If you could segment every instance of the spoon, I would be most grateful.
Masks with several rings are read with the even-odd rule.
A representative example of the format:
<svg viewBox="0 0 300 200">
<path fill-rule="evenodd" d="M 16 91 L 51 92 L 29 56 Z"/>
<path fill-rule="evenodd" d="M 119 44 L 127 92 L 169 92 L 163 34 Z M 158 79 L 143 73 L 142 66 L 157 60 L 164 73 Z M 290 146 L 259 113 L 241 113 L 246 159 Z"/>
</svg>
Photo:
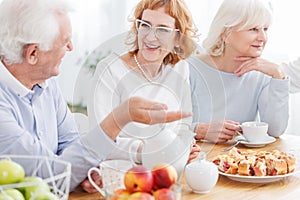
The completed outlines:
<svg viewBox="0 0 300 200">
<path fill-rule="evenodd" d="M 232 145 L 223 149 L 222 152 L 228 151 L 229 150 L 236 146 L 241 142 L 244 141 L 248 141 L 245 139 L 241 139 L 243 138 L 239 139 Z"/>
<path fill-rule="evenodd" d="M 244 141 L 248 141 L 244 138 L 238 138 L 235 143 L 230 146 L 223 149 L 222 152 L 228 151 L 229 150 L 236 146 L 241 142 Z M 238 131 L 235 132 L 238 134 L 238 135 L 243 137 L 243 135 Z"/>
</svg>

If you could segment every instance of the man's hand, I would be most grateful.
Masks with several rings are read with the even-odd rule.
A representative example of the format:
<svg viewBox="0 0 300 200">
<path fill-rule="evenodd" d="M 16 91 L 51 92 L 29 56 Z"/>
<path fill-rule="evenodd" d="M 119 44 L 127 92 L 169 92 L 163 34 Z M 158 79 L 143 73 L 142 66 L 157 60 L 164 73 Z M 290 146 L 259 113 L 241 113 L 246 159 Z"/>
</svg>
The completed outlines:
<svg viewBox="0 0 300 200">
<path fill-rule="evenodd" d="M 85 180 L 80 183 L 82 184 L 80 184 L 84 191 L 88 192 L 89 193 L 94 193 L 98 192 L 90 182 L 87 177 Z M 100 177 L 98 173 L 94 172 L 91 175 L 92 178 L 97 185 L 101 188 L 103 187 L 102 181 L 102 177 L 101 176 Z"/>
</svg>

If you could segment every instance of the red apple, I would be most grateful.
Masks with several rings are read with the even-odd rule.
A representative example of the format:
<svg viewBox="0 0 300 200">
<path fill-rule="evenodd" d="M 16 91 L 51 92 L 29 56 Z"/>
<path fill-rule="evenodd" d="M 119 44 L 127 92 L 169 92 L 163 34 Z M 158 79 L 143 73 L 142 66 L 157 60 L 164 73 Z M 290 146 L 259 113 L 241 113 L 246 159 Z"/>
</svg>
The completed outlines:
<svg viewBox="0 0 300 200">
<path fill-rule="evenodd" d="M 127 200 L 128 198 L 131 194 L 130 192 L 125 189 L 119 189 L 115 191 L 114 192 L 114 196 L 113 196 L 109 199 L 114 200 Z"/>
<path fill-rule="evenodd" d="M 127 190 L 132 193 L 135 192 L 150 192 L 152 188 L 153 184 L 153 177 L 151 171 L 149 170 L 145 167 L 141 165 L 137 165 L 128 170 L 125 174 L 124 179 L 124 184 Z"/>
<path fill-rule="evenodd" d="M 155 200 L 153 196 L 151 194 L 144 192 L 136 192 L 132 194 L 131 194 L 128 199 L 137 200 Z"/>
<path fill-rule="evenodd" d="M 163 163 L 161 163 L 156 165 L 152 168 L 152 171 L 153 179 L 154 183 L 153 188 L 156 189 L 164 188 L 168 188 L 173 184 L 175 183 L 178 177 L 176 169 L 171 165 Z"/>
<path fill-rule="evenodd" d="M 174 192 L 170 189 L 166 188 L 161 188 L 163 189 L 159 189 L 154 192 L 153 195 L 155 199 L 156 200 L 176 200 L 176 196 Z"/>
</svg>

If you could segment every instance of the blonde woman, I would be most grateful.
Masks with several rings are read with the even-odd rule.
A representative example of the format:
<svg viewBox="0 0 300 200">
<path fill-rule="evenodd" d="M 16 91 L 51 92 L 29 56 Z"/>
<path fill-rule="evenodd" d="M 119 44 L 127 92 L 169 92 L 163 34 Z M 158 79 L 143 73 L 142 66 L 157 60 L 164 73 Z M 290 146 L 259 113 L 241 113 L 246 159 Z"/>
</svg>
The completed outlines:
<svg viewBox="0 0 300 200">
<path fill-rule="evenodd" d="M 235 132 L 240 130 L 239 123 L 247 121 L 260 120 L 269 123 L 268 135 L 277 137 L 284 133 L 288 122 L 288 118 L 289 80 L 287 80 L 284 72 L 280 67 L 261 58 L 261 55 L 268 40 L 268 29 L 272 21 L 272 12 L 269 2 L 262 0 L 245 0 L 241 1 L 231 0 L 224 0 L 219 9 L 212 23 L 207 38 L 203 41 L 203 46 L 207 54 L 198 55 L 191 58 L 191 68 L 190 76 L 193 105 L 193 124 L 197 139 L 203 139 L 219 143 L 228 141 L 235 136 Z"/>
</svg>

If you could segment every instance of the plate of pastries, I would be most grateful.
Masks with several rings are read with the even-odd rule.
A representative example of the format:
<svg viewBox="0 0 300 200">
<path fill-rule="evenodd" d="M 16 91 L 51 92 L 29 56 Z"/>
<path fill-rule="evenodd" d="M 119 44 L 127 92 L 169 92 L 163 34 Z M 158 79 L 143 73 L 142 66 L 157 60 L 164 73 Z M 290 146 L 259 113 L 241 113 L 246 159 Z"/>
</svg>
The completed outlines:
<svg viewBox="0 0 300 200">
<path fill-rule="evenodd" d="M 237 181 L 243 182 L 258 183 L 265 183 L 277 181 L 281 179 L 292 175 L 300 171 L 297 166 L 296 156 L 293 154 L 288 152 L 276 150 L 268 151 L 242 150 L 235 147 L 229 151 L 223 154 L 218 155 L 213 158 L 212 162 L 217 165 L 220 174 L 226 176 L 231 179 Z"/>
</svg>

